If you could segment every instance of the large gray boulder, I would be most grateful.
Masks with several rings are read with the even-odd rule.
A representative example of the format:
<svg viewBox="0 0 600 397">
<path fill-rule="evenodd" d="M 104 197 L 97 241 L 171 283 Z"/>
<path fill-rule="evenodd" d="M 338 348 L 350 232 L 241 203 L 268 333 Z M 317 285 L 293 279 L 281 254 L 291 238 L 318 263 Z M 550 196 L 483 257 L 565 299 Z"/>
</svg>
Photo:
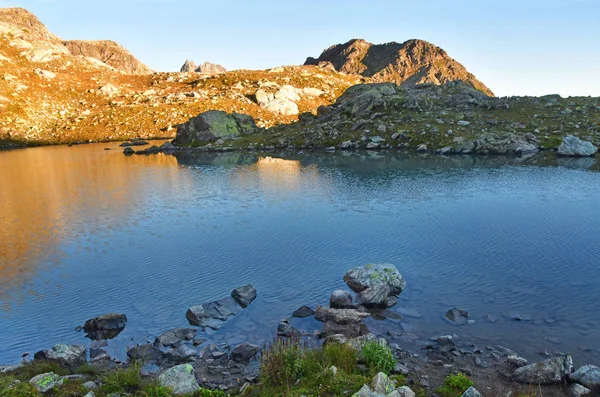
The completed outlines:
<svg viewBox="0 0 600 397">
<path fill-rule="evenodd" d="M 353 116 L 368 116 L 374 110 L 385 106 L 387 98 L 396 94 L 399 88 L 398 86 L 392 83 L 377 83 L 375 84 L 366 84 L 356 85 L 349 88 L 336 100 L 336 106 L 341 108 L 345 112 Z"/>
<path fill-rule="evenodd" d="M 83 327 L 83 329 L 86 333 L 88 337 L 94 340 L 103 339 L 111 339 L 115 337 L 124 330 L 127 322 L 127 317 L 125 314 L 117 313 L 108 313 L 86 321 Z"/>
<path fill-rule="evenodd" d="M 476 153 L 483 154 L 511 154 L 534 153 L 539 151 L 539 141 L 537 137 L 530 133 L 519 135 L 511 133 L 495 134 L 497 133 L 486 133 L 478 136 L 473 142 L 473 149 Z"/>
<path fill-rule="evenodd" d="M 593 392 L 589 389 L 579 384 L 572 384 L 569 388 L 567 392 L 567 393 L 569 397 L 591 397 Z"/>
<path fill-rule="evenodd" d="M 256 101 L 259 106 L 274 113 L 278 113 L 282 115 L 295 115 L 299 113 L 299 109 L 296 103 L 296 101 L 300 100 L 299 92 L 301 91 L 292 86 L 286 85 L 273 92 L 269 92 L 261 88 L 255 94 Z"/>
<path fill-rule="evenodd" d="M 357 267 L 352 269 L 345 274 L 344 280 L 351 289 L 357 293 L 355 303 L 368 307 L 389 307 L 396 303 L 395 299 L 403 290 L 406 286 L 406 282 L 394 265 L 388 264 L 368 264 L 368 265 Z"/>
<path fill-rule="evenodd" d="M 562 382 L 573 372 L 573 362 L 571 357 L 567 355 L 550 358 L 540 362 L 527 365 L 520 368 L 516 369 L 512 376 L 512 380 L 520 383 L 531 384 L 553 384 Z"/>
<path fill-rule="evenodd" d="M 592 365 L 585 365 L 570 375 L 569 379 L 582 385 L 596 393 L 600 392 L 600 368 L 596 366 Z"/>
<path fill-rule="evenodd" d="M 49 350 L 42 350 L 34 354 L 34 360 L 39 361 L 47 361 L 54 362 L 64 367 L 72 368 L 76 368 L 86 363 L 86 347 L 79 345 L 73 345 L 57 344 Z"/>
<path fill-rule="evenodd" d="M 563 137 L 561 144 L 558 149 L 557 154 L 563 156 L 591 156 L 598 152 L 598 148 L 590 142 L 584 141 L 577 137 L 570 135 L 566 135 L 568 136 Z"/>
<path fill-rule="evenodd" d="M 182 364 L 166 370 L 159 377 L 159 381 L 162 386 L 170 388 L 175 395 L 184 395 L 191 394 L 200 389 L 200 387 L 195 377 L 194 368 L 189 364 Z"/>
<path fill-rule="evenodd" d="M 208 142 L 219 139 L 232 139 L 244 135 L 256 132 L 257 128 L 253 118 L 251 116 L 240 114 L 229 114 L 223 111 L 212 110 L 203 113 L 178 126 L 176 137 L 172 144 L 178 146 L 199 144 Z"/>
</svg>

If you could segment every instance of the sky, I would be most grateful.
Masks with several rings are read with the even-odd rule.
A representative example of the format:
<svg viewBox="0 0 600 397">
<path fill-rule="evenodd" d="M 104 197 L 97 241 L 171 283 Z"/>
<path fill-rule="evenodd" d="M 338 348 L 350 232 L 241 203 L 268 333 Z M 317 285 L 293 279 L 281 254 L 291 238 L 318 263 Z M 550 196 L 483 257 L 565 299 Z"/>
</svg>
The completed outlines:
<svg viewBox="0 0 600 397">
<path fill-rule="evenodd" d="M 363 0 L 359 1 L 313 0 L 294 1 L 236 0 L 0 0 L 0 7 L 21 6 L 34 13 L 54 33 L 62 38 L 87 40 L 110 39 L 122 44 L 139 59 L 157 71 L 177 71 L 187 58 L 199 63 L 206 61 L 221 64 L 228 69 L 263 69 L 283 65 L 302 64 L 308 56 L 317 57 L 326 47 L 355 38 L 363 38 L 372 43 L 401 42 L 414 38 L 426 40 L 445 49 L 450 56 L 461 63 L 498 96 L 560 94 L 564 96 L 600 96 L 600 0 Z"/>
</svg>

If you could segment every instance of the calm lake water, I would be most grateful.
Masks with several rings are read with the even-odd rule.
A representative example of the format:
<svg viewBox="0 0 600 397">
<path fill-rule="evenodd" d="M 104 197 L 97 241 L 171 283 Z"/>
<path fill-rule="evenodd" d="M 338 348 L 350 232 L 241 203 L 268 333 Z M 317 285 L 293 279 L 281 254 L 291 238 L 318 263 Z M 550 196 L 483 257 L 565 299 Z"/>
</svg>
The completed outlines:
<svg viewBox="0 0 600 397">
<path fill-rule="evenodd" d="M 595 159 L 567 160 L 544 154 L 525 159 L 450 157 L 393 154 L 268 154 L 274 159 L 261 159 L 253 154 L 153 156 L 124 157 L 115 143 L 66 147 L 31 148 L 0 153 L 0 363 L 17 362 L 24 351 L 33 352 L 60 343 L 89 343 L 74 328 L 93 316 L 108 312 L 124 312 L 130 319 L 126 329 L 112 344 L 116 352 L 135 342 L 142 343 L 169 328 L 188 326 L 184 313 L 189 306 L 228 296 L 232 288 L 252 282 L 259 292 L 257 300 L 212 337 L 215 341 L 263 343 L 273 338 L 278 322 L 301 305 L 326 304 L 331 290 L 345 286 L 341 277 L 351 267 L 377 262 L 394 263 L 409 283 L 395 310 L 407 314 L 401 322 L 369 321 L 373 332 L 390 330 L 409 341 L 414 333 L 423 339 L 452 332 L 481 346 L 503 344 L 531 359 L 539 359 L 538 352 L 570 352 L 579 364 L 600 362 L 600 169 Z M 452 306 L 468 310 L 476 324 L 455 328 L 441 318 Z M 520 323 L 509 318 L 518 314 L 533 320 Z M 487 314 L 498 321 L 491 323 L 482 318 Z"/>
</svg>

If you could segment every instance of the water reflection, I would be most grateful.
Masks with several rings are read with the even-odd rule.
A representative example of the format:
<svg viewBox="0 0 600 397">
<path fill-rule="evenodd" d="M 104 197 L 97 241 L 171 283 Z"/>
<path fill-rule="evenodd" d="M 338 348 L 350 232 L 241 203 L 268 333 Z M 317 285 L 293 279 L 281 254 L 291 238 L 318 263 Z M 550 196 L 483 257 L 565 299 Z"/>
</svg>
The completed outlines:
<svg viewBox="0 0 600 397">
<path fill-rule="evenodd" d="M 101 149 L 105 146 L 117 149 L 115 144 L 107 145 L 87 145 L 68 147 L 31 148 L 0 153 L 0 207 L 1 211 L 0 244 L 0 300 L 5 308 L 9 308 L 9 302 L 22 300 L 23 286 L 43 267 L 60 263 L 64 254 L 60 248 L 61 242 L 79 233 L 97 233 L 102 229 L 117 227 L 122 220 L 142 206 L 151 185 L 157 183 L 178 186 L 184 185 L 181 174 L 177 172 L 178 164 L 174 157 L 162 155 L 125 157 L 118 151 L 105 151 Z M 160 169 L 160 180 L 148 180 L 144 176 L 154 169 Z"/>
</svg>

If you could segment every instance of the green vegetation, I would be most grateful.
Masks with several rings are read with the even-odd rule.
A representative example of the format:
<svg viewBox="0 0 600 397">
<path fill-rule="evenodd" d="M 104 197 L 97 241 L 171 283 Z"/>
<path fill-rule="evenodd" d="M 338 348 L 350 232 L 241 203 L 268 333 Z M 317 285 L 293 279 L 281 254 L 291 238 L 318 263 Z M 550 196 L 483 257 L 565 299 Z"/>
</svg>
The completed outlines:
<svg viewBox="0 0 600 397">
<path fill-rule="evenodd" d="M 396 361 L 392 352 L 388 346 L 380 344 L 378 341 L 369 341 L 362 345 L 360 356 L 360 360 L 366 364 L 369 369 L 371 375 L 381 372 L 388 374 L 391 372 L 396 364 Z"/>
<path fill-rule="evenodd" d="M 446 377 L 444 381 L 444 385 L 439 387 L 436 391 L 440 396 L 445 397 L 460 397 L 469 387 L 473 386 L 473 382 L 463 373 L 456 374 L 451 374 Z"/>
</svg>

